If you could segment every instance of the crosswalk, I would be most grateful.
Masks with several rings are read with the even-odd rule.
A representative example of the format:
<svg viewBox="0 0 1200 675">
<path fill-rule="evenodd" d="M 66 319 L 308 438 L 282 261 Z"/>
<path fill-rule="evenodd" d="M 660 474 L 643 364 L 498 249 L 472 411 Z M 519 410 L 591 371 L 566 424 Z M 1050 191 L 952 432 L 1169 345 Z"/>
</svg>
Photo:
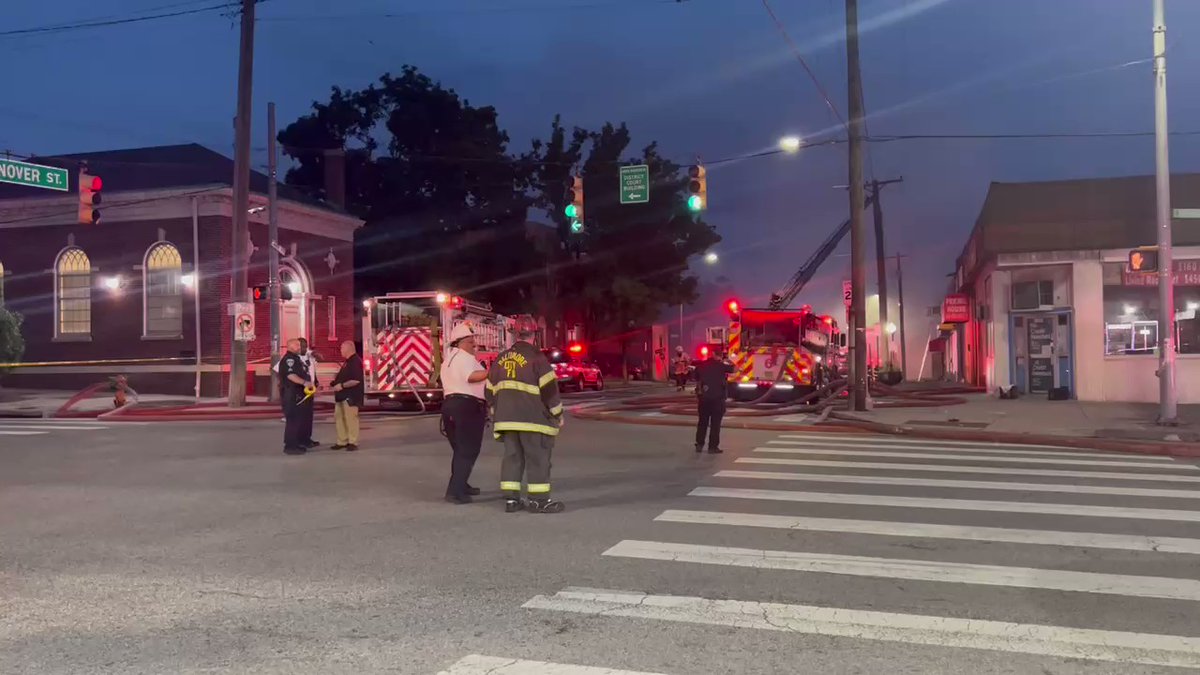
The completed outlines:
<svg viewBox="0 0 1200 675">
<path fill-rule="evenodd" d="M 622 590 L 570 587 L 529 599 L 522 607 L 537 612 L 681 625 L 689 624 L 790 633 L 788 639 L 827 635 L 881 648 L 898 643 L 1142 666 L 1200 668 L 1200 549 L 1200 467 L 1170 458 L 1075 451 L 1063 448 L 813 434 L 787 434 L 774 439 L 720 467 L 678 505 L 652 519 L 662 539 L 624 539 L 611 544 L 600 555 L 626 565 L 673 566 L 723 570 L 722 580 L 738 567 L 773 576 L 769 599 L 752 583 L 716 585 L 704 596 L 643 588 Z M 630 672 L 585 665 L 549 664 L 502 657 L 471 656 L 444 673 L 621 674 Z M 1173 621 L 1164 616 L 1163 603 L 1179 603 L 1193 620 Z M 820 595 L 820 588 L 844 578 L 850 592 Z M 798 603 L 778 602 L 777 588 L 796 589 Z M 714 664 L 713 672 L 735 672 L 738 664 Z M 1081 613 L 1060 609 L 1062 604 L 1092 608 Z M 1019 599 L 1001 610 L 995 598 Z"/>
<path fill-rule="evenodd" d="M 110 425 L 90 420 L 71 420 L 30 418 L 32 419 L 0 419 L 0 439 L 7 437 L 33 437 L 49 435 L 85 435 L 109 429 Z"/>
</svg>

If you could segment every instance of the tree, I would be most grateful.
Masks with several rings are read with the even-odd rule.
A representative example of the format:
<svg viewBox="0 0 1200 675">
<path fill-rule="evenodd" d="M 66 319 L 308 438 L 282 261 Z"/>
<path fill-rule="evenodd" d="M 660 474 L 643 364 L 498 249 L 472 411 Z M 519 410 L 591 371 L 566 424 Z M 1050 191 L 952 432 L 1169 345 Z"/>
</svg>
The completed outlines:
<svg viewBox="0 0 1200 675">
<path fill-rule="evenodd" d="M 15 363 L 20 361 L 24 353 L 25 343 L 21 331 L 21 327 L 23 320 L 21 315 L 0 307 L 0 363 Z M 8 369 L 0 368 L 0 375 L 5 374 Z"/>
<path fill-rule="evenodd" d="M 721 241 L 713 228 L 687 211 L 685 193 L 686 179 L 679 166 L 660 155 L 656 143 L 648 144 L 634 161 L 624 158 L 632 137 L 626 125 L 605 124 L 599 131 L 589 132 L 576 128 L 569 141 L 559 119 L 554 119 L 549 142 L 534 145 L 538 163 L 539 201 L 553 216 L 567 251 L 577 246 L 580 254 L 575 262 L 563 265 L 563 302 L 578 307 L 593 339 L 616 339 L 620 344 L 624 362 L 632 329 L 644 327 L 656 319 L 664 307 L 695 301 L 697 279 L 688 273 L 688 259 Z M 581 158 L 586 145 L 588 152 L 582 168 L 585 189 L 584 232 L 574 236 L 567 230 L 563 207 L 565 182 L 571 166 Z M 650 176 L 650 202 L 643 204 L 619 204 L 619 167 L 625 164 L 647 164 Z"/>
<path fill-rule="evenodd" d="M 323 182 L 325 149 L 347 149 L 347 210 L 367 221 L 355 237 L 357 281 L 360 292 L 374 294 L 402 289 L 443 288 L 491 301 L 509 312 L 527 308 L 532 298 L 531 288 L 542 279 L 527 272 L 542 265 L 538 253 L 527 241 L 526 214 L 534 199 L 529 192 L 533 174 L 531 155 L 513 156 L 508 153 L 508 134 L 499 127 L 497 111 L 490 106 L 478 107 L 407 65 L 397 77 L 386 73 L 376 84 L 355 92 L 334 87 L 327 103 L 313 103 L 313 111 L 284 128 L 278 139 L 298 165 L 287 173 L 287 182 L 320 195 Z"/>
</svg>

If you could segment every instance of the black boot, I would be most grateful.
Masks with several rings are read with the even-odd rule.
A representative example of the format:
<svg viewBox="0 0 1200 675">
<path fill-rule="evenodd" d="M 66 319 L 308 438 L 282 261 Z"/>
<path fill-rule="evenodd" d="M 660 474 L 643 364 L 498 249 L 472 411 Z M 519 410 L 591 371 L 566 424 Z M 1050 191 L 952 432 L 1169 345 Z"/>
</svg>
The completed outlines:
<svg viewBox="0 0 1200 675">
<path fill-rule="evenodd" d="M 561 513 L 565 507 L 564 503 L 548 498 L 542 498 L 540 499 L 530 499 L 527 505 L 527 510 L 533 513 Z"/>
<path fill-rule="evenodd" d="M 523 510 L 525 507 L 524 503 L 519 499 L 510 499 L 505 499 L 505 513 L 514 513 Z"/>
</svg>

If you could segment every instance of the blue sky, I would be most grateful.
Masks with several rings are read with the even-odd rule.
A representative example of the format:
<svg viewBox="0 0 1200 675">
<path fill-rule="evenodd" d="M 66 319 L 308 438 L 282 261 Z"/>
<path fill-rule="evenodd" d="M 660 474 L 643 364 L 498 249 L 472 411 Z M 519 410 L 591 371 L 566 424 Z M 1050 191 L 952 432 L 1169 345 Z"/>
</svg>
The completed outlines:
<svg viewBox="0 0 1200 675">
<path fill-rule="evenodd" d="M 676 161 L 713 160 L 771 147 L 784 132 L 817 137 L 837 123 L 758 0 L 346 0 L 270 0 L 260 5 L 255 68 L 255 146 L 265 146 L 265 103 L 277 102 L 281 127 L 328 94 L 330 86 L 360 87 L 408 62 L 477 103 L 495 105 L 519 150 L 560 112 L 568 125 L 627 121 L 639 146 L 654 139 Z M 880 134 L 1150 131 L 1153 120 L 1150 63 L 1151 45 L 1151 0 L 861 0 L 862 54 L 870 132 Z M 91 30 L 0 39 L 4 99 L 0 101 L 0 148 L 23 154 L 72 152 L 195 141 L 231 155 L 238 33 L 232 19 L 216 12 Z M 936 304 L 990 182 L 1150 173 L 1153 169 L 1153 141 L 1147 139 L 907 141 L 872 146 L 873 171 L 880 179 L 903 175 L 905 182 L 884 192 L 890 250 L 908 252 L 905 288 L 910 309 Z M 782 284 L 846 214 L 845 173 L 844 145 L 710 168 L 708 218 L 724 236 L 720 268 L 746 297 L 767 293 Z M 842 0 L 772 0 L 772 6 L 844 116 L 846 100 Z M 1167 0 L 1172 130 L 1200 130 L 1200 2 Z M 61 0 L 51 3 L 3 3 L 0 30 L 212 5 L 216 0 Z M 833 257 L 806 292 L 806 302 L 833 311 L 849 258 Z M 1171 146 L 1173 171 L 1200 171 L 1200 139 L 1176 138 Z"/>
</svg>

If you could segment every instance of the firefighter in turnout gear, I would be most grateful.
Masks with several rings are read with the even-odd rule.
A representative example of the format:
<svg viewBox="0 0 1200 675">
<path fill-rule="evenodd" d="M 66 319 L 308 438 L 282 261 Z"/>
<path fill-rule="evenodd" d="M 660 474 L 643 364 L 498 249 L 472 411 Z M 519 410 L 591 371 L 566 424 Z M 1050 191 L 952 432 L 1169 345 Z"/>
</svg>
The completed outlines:
<svg viewBox="0 0 1200 675">
<path fill-rule="evenodd" d="M 556 373 L 540 350 L 531 342 L 537 330 L 532 317 L 517 317 L 514 328 L 517 338 L 512 347 L 498 355 L 490 367 L 486 388 L 486 399 L 492 410 L 493 427 L 496 437 L 502 440 L 505 447 L 501 470 L 501 488 L 506 498 L 505 511 L 511 513 L 524 509 L 537 513 L 560 513 L 565 505 L 550 498 L 551 456 L 555 439 L 562 425 L 563 409 L 559 394 Z M 522 479 L 526 479 L 527 504 L 521 501 Z"/>
</svg>

